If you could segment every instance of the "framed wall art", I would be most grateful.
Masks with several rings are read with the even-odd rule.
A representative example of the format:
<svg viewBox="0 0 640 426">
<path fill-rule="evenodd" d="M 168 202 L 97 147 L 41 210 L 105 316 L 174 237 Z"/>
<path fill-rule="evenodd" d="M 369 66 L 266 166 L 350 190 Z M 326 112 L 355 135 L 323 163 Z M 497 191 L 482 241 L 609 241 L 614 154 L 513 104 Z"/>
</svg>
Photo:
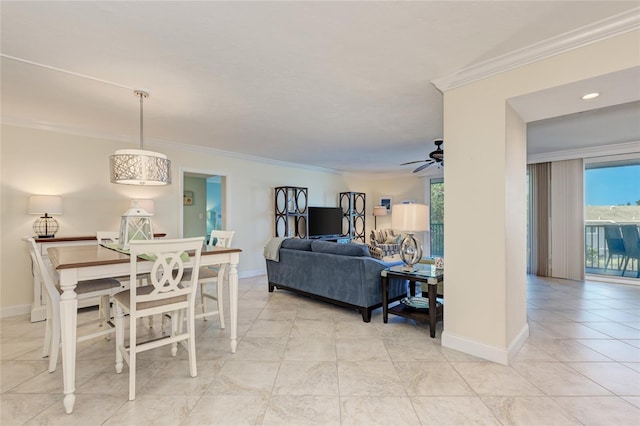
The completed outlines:
<svg viewBox="0 0 640 426">
<path fill-rule="evenodd" d="M 379 205 L 382 206 L 386 207 L 388 213 L 392 212 L 391 211 L 392 202 L 392 198 L 389 196 L 383 196 L 380 199 L 380 201 Z"/>
</svg>

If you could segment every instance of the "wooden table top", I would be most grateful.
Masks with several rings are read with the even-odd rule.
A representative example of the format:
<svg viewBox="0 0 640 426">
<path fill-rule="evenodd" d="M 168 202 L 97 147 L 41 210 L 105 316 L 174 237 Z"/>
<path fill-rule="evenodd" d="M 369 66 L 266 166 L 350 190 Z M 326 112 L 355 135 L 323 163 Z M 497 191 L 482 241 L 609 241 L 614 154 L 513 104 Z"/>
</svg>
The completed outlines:
<svg viewBox="0 0 640 426">
<path fill-rule="evenodd" d="M 68 246 L 52 247 L 47 249 L 49 257 L 55 269 L 65 269 L 123 263 L 127 263 L 131 260 L 129 255 L 98 245 L 83 245 L 79 246 Z M 232 253 L 241 253 L 242 249 L 204 246 L 202 252 L 202 256 L 217 254 Z"/>
<path fill-rule="evenodd" d="M 96 241 L 96 234 L 91 236 L 76 236 L 56 237 L 50 238 L 38 237 L 34 237 L 34 240 L 38 243 L 52 243 L 63 242 L 86 241 Z M 166 236 L 166 233 L 154 233 L 154 238 L 161 238 Z"/>
</svg>

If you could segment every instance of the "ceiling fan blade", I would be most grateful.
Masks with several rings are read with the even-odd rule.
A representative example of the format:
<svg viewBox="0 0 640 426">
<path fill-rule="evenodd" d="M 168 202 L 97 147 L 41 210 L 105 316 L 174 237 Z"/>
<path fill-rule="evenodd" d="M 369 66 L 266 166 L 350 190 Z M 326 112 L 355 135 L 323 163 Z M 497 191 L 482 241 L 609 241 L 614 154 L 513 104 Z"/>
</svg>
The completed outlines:
<svg viewBox="0 0 640 426">
<path fill-rule="evenodd" d="M 423 170 L 433 164 L 433 161 L 431 161 L 425 164 L 420 166 L 413 171 L 413 173 L 416 173 Z"/>
<path fill-rule="evenodd" d="M 400 164 L 401 165 L 406 165 L 410 164 L 419 163 L 425 161 L 430 161 L 428 160 L 418 160 L 416 161 L 408 162 Z"/>
</svg>

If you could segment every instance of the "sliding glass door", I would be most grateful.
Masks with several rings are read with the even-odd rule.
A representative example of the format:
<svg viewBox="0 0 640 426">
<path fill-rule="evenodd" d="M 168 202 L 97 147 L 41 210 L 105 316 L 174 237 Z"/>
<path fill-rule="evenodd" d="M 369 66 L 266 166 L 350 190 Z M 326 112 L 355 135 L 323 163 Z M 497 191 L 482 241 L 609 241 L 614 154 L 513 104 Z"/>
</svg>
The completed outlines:
<svg viewBox="0 0 640 426">
<path fill-rule="evenodd" d="M 638 238 L 640 231 L 640 159 L 634 159 L 585 162 L 585 273 L 591 274 L 633 278 L 638 278 L 639 257 Z"/>
</svg>

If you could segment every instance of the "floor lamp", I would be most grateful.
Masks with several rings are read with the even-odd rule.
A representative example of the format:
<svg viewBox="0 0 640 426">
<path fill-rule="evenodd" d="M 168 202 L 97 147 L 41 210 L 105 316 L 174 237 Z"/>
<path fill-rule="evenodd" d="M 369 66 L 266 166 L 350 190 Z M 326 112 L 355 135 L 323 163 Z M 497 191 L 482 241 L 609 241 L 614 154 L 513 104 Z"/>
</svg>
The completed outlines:
<svg viewBox="0 0 640 426">
<path fill-rule="evenodd" d="M 377 217 L 379 216 L 383 216 L 387 215 L 387 208 L 384 206 L 375 206 L 373 210 L 374 220 L 374 229 L 377 229 Z"/>
</svg>

